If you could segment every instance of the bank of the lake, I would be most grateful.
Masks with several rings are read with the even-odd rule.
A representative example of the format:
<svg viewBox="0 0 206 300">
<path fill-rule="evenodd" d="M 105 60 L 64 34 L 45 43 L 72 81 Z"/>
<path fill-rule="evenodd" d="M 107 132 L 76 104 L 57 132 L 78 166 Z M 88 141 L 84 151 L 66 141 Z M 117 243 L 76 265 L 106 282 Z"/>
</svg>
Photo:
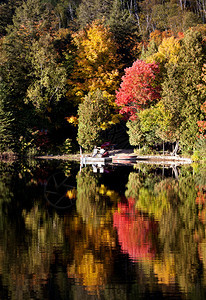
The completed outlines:
<svg viewBox="0 0 206 300">
<path fill-rule="evenodd" d="M 144 161 L 155 162 L 169 162 L 188 163 L 192 163 L 193 161 L 191 158 L 187 157 L 183 157 L 178 155 L 174 156 L 170 155 L 137 155 L 134 151 L 133 149 L 118 149 L 109 152 L 109 157 L 111 157 L 113 162 L 120 162 L 128 160 L 137 161 L 141 161 L 146 162 Z M 62 160 L 70 160 L 79 161 L 80 159 L 80 155 L 79 153 L 77 154 L 73 154 L 53 155 L 47 155 L 39 156 L 36 158 L 41 159 L 46 159 L 51 160 L 49 159 Z M 86 156 L 90 156 L 92 154 L 90 153 L 87 153 L 82 155 Z"/>
</svg>

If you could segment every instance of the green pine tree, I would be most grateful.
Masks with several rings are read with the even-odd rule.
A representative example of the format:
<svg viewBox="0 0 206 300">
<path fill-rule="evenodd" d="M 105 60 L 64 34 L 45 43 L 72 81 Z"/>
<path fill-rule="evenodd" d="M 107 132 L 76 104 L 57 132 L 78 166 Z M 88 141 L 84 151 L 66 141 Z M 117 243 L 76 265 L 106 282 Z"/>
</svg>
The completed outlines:
<svg viewBox="0 0 206 300">
<path fill-rule="evenodd" d="M 101 126 L 102 126 L 104 122 L 108 121 L 109 115 L 109 107 L 108 100 L 103 96 L 103 92 L 99 89 L 92 93 L 90 92 L 85 98 L 84 102 L 79 105 L 78 113 L 79 117 L 78 133 L 78 137 L 77 139 L 80 146 L 87 150 L 91 150 L 95 146 L 99 146 L 101 143 L 101 134 L 102 130 Z"/>
</svg>

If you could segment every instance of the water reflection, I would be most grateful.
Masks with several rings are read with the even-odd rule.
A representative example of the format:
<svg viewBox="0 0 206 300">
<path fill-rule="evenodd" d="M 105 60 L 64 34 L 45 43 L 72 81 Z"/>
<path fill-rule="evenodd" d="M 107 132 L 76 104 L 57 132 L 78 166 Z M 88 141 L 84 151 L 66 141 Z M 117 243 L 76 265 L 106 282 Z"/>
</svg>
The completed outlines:
<svg viewBox="0 0 206 300">
<path fill-rule="evenodd" d="M 135 209 L 134 205 L 134 201 L 132 198 L 128 198 L 128 203 L 119 203 L 117 211 L 114 214 L 113 223 L 117 230 L 119 243 L 120 243 L 122 251 L 129 254 L 129 257 L 134 261 L 149 261 L 155 259 L 156 250 L 156 246 L 155 239 L 157 238 L 158 228 L 158 224 L 146 216 L 146 217 L 139 211 Z"/>
<path fill-rule="evenodd" d="M 67 177 L 63 172 L 57 172 L 59 173 L 52 174 L 48 179 L 45 185 L 44 192 L 45 197 L 49 204 L 53 206 L 54 208 L 58 209 L 62 209 L 64 210 L 70 208 L 75 203 L 76 199 L 77 190 L 76 187 L 76 182 L 74 182 L 74 178 L 73 178 L 70 173 Z"/>
<path fill-rule="evenodd" d="M 115 233 L 112 227 L 112 218 L 115 205 L 119 200 L 119 196 L 117 192 L 109 189 L 102 183 L 100 184 L 98 179 L 90 168 L 84 168 L 77 176 L 77 200 L 76 204 L 77 216 L 72 220 L 75 224 L 75 226 L 70 224 L 70 228 L 75 229 L 74 235 L 79 237 L 75 240 L 74 251 L 74 255 L 72 263 L 67 266 L 68 278 L 75 278 L 76 282 L 80 282 L 90 294 L 98 294 L 105 286 L 111 274 L 112 269 L 111 266 L 114 258 L 113 255 L 116 245 L 116 238 Z M 69 236 L 72 233 L 68 230 Z"/>
<path fill-rule="evenodd" d="M 8 165 L 0 162 L 0 299 L 81 299 L 147 299 L 157 297 L 164 299 L 183 299 L 187 298 L 204 299 L 206 288 L 206 192 L 205 167 L 200 165 L 178 167 L 175 174 L 171 168 L 162 168 L 146 165 L 140 165 L 115 167 L 108 173 L 94 173 L 90 166 L 79 171 L 79 165 L 66 162 L 21 162 L 17 161 Z M 49 189 L 65 203 L 70 205 L 59 207 L 44 195 Z"/>
</svg>

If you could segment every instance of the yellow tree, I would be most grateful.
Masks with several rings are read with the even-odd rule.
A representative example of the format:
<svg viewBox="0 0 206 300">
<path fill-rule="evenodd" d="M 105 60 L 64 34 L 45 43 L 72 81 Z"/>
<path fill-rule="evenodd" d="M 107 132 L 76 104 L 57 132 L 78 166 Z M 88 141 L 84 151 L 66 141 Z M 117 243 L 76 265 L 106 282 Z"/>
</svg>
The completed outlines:
<svg viewBox="0 0 206 300">
<path fill-rule="evenodd" d="M 178 39 L 173 36 L 167 38 L 163 38 L 162 43 L 159 45 L 157 53 L 154 54 L 146 58 L 146 62 L 154 62 L 154 61 L 158 63 L 163 64 L 167 62 L 169 63 L 176 64 L 178 60 L 178 56 L 180 49 L 180 44 L 179 39 Z"/>
<path fill-rule="evenodd" d="M 71 97 L 78 103 L 82 101 L 85 95 L 98 89 L 104 92 L 104 96 L 110 101 L 114 102 L 115 92 L 119 84 L 118 77 L 119 79 L 118 64 L 118 58 L 116 52 L 116 46 L 112 34 L 109 30 L 109 28 L 104 26 L 101 22 L 96 20 L 90 25 L 76 33 L 72 35 L 74 46 L 75 44 L 77 50 L 74 68 L 72 75 L 68 82 L 72 87 L 68 94 L 69 98 Z"/>
<path fill-rule="evenodd" d="M 152 40 L 157 46 L 157 47 L 162 43 L 163 39 L 164 39 L 168 38 L 174 35 L 172 31 L 171 30 L 161 31 L 157 29 L 155 30 L 154 31 L 150 33 L 150 38 L 149 40 L 151 44 Z"/>
</svg>

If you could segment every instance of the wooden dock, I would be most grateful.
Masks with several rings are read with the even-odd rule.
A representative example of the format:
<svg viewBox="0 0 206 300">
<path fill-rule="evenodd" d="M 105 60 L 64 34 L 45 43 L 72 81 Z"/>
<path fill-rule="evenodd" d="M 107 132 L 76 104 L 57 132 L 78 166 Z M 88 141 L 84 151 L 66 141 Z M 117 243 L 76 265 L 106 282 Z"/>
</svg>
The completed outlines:
<svg viewBox="0 0 206 300">
<path fill-rule="evenodd" d="M 133 155 L 135 154 L 129 155 L 120 154 L 118 155 L 112 156 L 112 162 L 130 161 L 134 162 L 135 160 L 138 164 L 138 162 L 154 162 L 161 163 L 159 162 L 166 163 L 183 163 L 188 164 L 192 163 L 192 159 L 188 158 L 184 158 L 179 156 L 167 156 L 163 155 L 151 156 L 146 156 Z"/>
<path fill-rule="evenodd" d="M 107 163 L 112 162 L 112 157 L 97 157 L 87 156 L 83 156 L 79 158 L 81 159 L 80 160 L 81 164 L 85 165 L 90 164 L 92 164 L 103 165 Z"/>
</svg>

